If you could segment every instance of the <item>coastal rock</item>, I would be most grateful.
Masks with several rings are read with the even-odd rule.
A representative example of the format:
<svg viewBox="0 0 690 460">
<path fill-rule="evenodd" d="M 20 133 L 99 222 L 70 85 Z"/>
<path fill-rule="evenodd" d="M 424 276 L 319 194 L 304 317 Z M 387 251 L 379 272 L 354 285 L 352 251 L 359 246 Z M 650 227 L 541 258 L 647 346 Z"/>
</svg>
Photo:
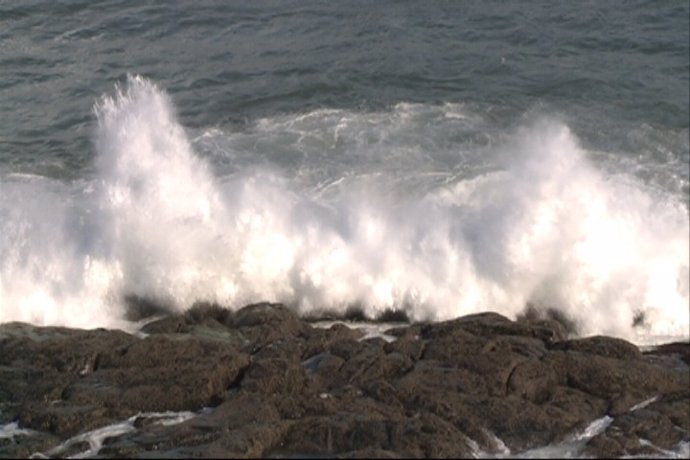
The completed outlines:
<svg viewBox="0 0 690 460">
<path fill-rule="evenodd" d="M 64 436 L 68 436 L 126 418 L 139 412 L 192 410 L 207 406 L 217 405 L 226 391 L 249 364 L 249 357 L 230 345 L 215 341 L 204 341 L 189 337 L 154 336 L 140 339 L 120 331 L 43 330 L 37 327 L 32 335 L 11 333 L 3 325 L 2 333 L 8 336 L 0 341 L 1 358 L 5 379 L 0 380 L 0 394 L 6 395 L 3 404 L 13 406 L 21 425 L 27 428 Z"/>
<path fill-rule="evenodd" d="M 262 303 L 233 312 L 213 304 L 198 304 L 184 314 L 158 319 L 143 327 L 144 338 L 119 331 L 32 327 L 18 322 L 0 326 L 0 422 L 18 421 L 20 429 L 31 429 L 33 434 L 18 436 L 0 446 L 0 456 L 38 452 L 81 453 L 84 438 L 74 438 L 59 450 L 50 450 L 72 436 L 129 419 L 128 430 L 105 438 L 99 455 L 132 457 L 152 455 L 202 457 L 279 457 L 309 455 L 345 458 L 448 457 L 516 453 L 573 439 L 594 421 L 608 416 L 612 423 L 585 443 L 585 456 L 653 455 L 669 451 L 690 440 L 688 369 L 684 357 L 689 344 L 676 344 L 643 352 L 626 341 L 609 337 L 568 338 L 557 320 L 528 318 L 513 321 L 494 313 L 473 315 L 446 322 L 397 327 L 386 334 L 398 338 L 390 343 L 378 337 L 364 339 L 362 332 L 337 323 L 327 327 L 316 327 L 283 305 Z M 173 423 L 163 422 L 160 414 L 175 414 L 181 411 L 188 415 Z"/>
<path fill-rule="evenodd" d="M 603 433 L 599 434 L 589 441 L 584 451 L 585 455 L 594 455 L 607 457 L 640 456 L 654 456 L 664 455 L 676 448 L 683 442 L 688 442 L 688 435 L 690 428 L 690 410 L 688 406 L 690 390 L 684 391 L 659 397 L 655 397 L 641 403 L 627 412 L 616 417 Z"/>
<path fill-rule="evenodd" d="M 602 356 L 621 360 L 639 360 L 643 355 L 636 346 L 624 340 L 612 337 L 598 336 L 594 336 L 580 339 L 562 341 L 553 345 L 551 349 L 558 350 L 574 351 L 592 355 Z"/>
</svg>

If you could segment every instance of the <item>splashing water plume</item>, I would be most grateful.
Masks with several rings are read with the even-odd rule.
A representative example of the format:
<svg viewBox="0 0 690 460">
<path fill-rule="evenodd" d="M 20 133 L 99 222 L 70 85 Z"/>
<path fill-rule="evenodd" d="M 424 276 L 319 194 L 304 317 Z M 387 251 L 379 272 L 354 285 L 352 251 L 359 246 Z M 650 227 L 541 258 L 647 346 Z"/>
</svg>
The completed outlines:
<svg viewBox="0 0 690 460">
<path fill-rule="evenodd" d="M 374 114 L 319 110 L 305 115 L 260 120 L 252 135 L 289 133 L 289 128 L 315 120 L 334 125 L 332 146 L 317 142 L 325 125 L 306 126 L 321 154 L 305 166 L 321 175 L 289 177 L 281 167 L 256 161 L 224 175 L 213 171 L 212 164 L 194 152 L 166 94 L 142 77 L 130 77 L 125 87 L 95 105 L 98 124 L 95 137 L 97 178 L 67 185 L 38 177 L 10 177 L 0 184 L 0 320 L 89 327 L 102 326 L 125 327 L 123 300 L 127 295 L 151 299 L 179 311 L 202 299 L 235 308 L 259 300 L 286 302 L 304 313 L 322 309 L 340 311 L 359 304 L 370 317 L 391 308 L 404 309 L 411 319 L 441 320 L 491 309 L 514 318 L 529 304 L 557 310 L 576 324 L 582 334 L 604 333 L 630 338 L 643 334 L 688 335 L 688 214 L 682 202 L 648 189 L 624 175 L 605 175 L 587 161 L 587 153 L 563 123 L 545 120 L 521 128 L 490 149 L 497 167 L 465 176 L 450 167 L 426 188 L 415 188 L 395 176 L 420 171 L 416 178 L 425 177 L 424 154 L 408 145 L 406 123 L 415 123 L 421 111 L 442 112 L 449 123 L 468 119 L 451 106 L 434 107 L 399 104 L 392 113 Z M 370 143 L 356 142 L 363 129 L 371 136 L 376 126 L 386 130 Z M 467 157 L 451 148 L 442 154 L 461 164 Z M 354 160 L 366 163 L 367 174 L 352 174 Z M 253 133 L 221 133 L 224 137 L 247 138 Z M 350 150 L 328 154 L 343 141 Z"/>
</svg>

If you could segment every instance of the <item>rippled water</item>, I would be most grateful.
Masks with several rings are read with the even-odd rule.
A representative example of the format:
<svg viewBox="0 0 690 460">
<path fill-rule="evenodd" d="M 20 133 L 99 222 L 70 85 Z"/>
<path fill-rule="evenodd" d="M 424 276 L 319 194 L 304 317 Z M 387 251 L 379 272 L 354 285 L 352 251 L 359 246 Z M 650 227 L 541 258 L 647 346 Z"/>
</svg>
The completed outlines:
<svg viewBox="0 0 690 460">
<path fill-rule="evenodd" d="M 0 5 L 0 157 L 3 169 L 38 171 L 50 175 L 74 177 L 90 167 L 93 151 L 88 141 L 93 123 L 91 112 L 93 101 L 129 73 L 142 74 L 153 79 L 172 94 L 184 125 L 191 128 L 240 126 L 262 116 L 309 111 L 320 108 L 378 110 L 401 102 L 464 103 L 490 113 L 495 129 L 513 125 L 532 112 L 561 114 L 584 142 L 618 154 L 647 156 L 647 161 L 688 163 L 688 2 L 629 1 L 624 7 L 615 2 L 582 2 L 577 5 L 543 2 L 528 5 L 500 2 L 323 2 L 259 1 L 245 7 L 233 2 L 44 1 L 4 2 Z"/>
</svg>

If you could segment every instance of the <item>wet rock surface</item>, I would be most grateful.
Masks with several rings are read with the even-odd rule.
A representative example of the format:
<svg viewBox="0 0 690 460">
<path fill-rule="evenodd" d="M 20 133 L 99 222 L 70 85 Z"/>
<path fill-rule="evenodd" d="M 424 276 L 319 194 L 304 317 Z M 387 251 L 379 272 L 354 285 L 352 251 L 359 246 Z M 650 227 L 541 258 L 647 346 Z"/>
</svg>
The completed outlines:
<svg viewBox="0 0 690 460">
<path fill-rule="evenodd" d="M 101 436 L 96 455 L 106 457 L 285 457 L 309 455 L 328 457 L 466 457 L 478 454 L 518 453 L 528 449 L 565 442 L 597 420 L 608 415 L 612 423 L 590 437 L 582 448 L 582 456 L 661 455 L 690 439 L 689 343 L 673 343 L 642 352 L 634 345 L 616 338 L 596 337 L 569 340 L 559 322 L 524 318 L 515 322 L 495 313 L 472 315 L 441 323 L 403 325 L 386 332 L 397 339 L 365 338 L 362 332 L 337 323 L 329 328 L 317 328 L 280 304 L 255 304 L 234 312 L 212 305 L 198 305 L 183 315 L 165 317 L 144 327 L 145 338 L 118 331 L 35 327 L 18 323 L 0 325 L 0 426 L 16 421 L 19 433 L 0 438 L 0 457 L 27 456 L 37 452 L 50 456 L 73 455 L 89 449 L 88 443 L 73 441 L 69 450 L 54 450 L 65 440 L 89 431 L 132 420 L 123 430 Z M 167 423 L 156 414 L 193 410 L 196 415 L 179 423 Z"/>
</svg>

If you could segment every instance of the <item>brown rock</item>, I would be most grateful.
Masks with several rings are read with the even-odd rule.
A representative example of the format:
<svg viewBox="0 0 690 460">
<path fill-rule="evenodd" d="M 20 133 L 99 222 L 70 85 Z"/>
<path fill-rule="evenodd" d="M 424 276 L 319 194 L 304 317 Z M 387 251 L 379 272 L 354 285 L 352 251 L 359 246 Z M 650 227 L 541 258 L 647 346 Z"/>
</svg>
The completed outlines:
<svg viewBox="0 0 690 460">
<path fill-rule="evenodd" d="M 144 339 L 115 331 L 79 331 L 63 328 L 37 328 L 16 323 L 0 326 L 0 407 L 3 423 L 18 418 L 20 425 L 60 436 L 46 435 L 56 443 L 39 450 L 43 452 L 73 434 L 123 420 L 141 411 L 194 410 L 197 416 L 178 425 L 164 425 L 144 413 L 135 420 L 133 431 L 106 441 L 100 456 L 250 457 L 311 455 L 341 457 L 449 457 L 477 455 L 476 448 L 490 455 L 499 454 L 506 445 L 513 453 L 564 441 L 605 415 L 614 417 L 610 426 L 586 445 L 586 455 L 646 455 L 672 448 L 689 437 L 688 387 L 690 376 L 681 345 L 643 354 L 629 342 L 603 337 L 566 340 L 557 320 L 537 316 L 514 321 L 492 312 L 440 323 L 410 325 L 387 332 L 398 339 L 390 344 L 379 338 L 362 340 L 362 333 L 339 323 L 327 329 L 313 328 L 282 305 L 262 303 L 233 312 L 213 304 L 198 304 L 185 314 L 162 319 L 145 326 L 150 335 Z M 26 451 L 17 446 L 31 444 L 22 437 L 0 445 L 0 456 Z"/>
<path fill-rule="evenodd" d="M 665 397 L 649 402 L 643 407 L 637 408 L 615 417 L 606 430 L 589 441 L 584 451 L 584 455 L 605 456 L 657 456 L 663 451 L 670 451 L 678 447 L 681 442 L 690 442 L 689 418 L 690 392 L 686 391 L 681 394 L 677 394 Z"/>
<path fill-rule="evenodd" d="M 590 355 L 594 355 L 623 360 L 637 360 L 641 359 L 642 355 L 637 346 L 622 339 L 602 336 L 593 336 L 585 338 L 563 341 L 554 344 L 552 349 L 557 350 L 574 351 Z"/>
<path fill-rule="evenodd" d="M 682 360 L 686 365 L 690 366 L 690 342 L 676 342 L 672 343 L 664 344 L 655 347 L 651 350 L 646 352 L 645 355 L 668 356 L 675 356 Z"/>
<path fill-rule="evenodd" d="M 290 394 L 302 392 L 307 384 L 307 374 L 303 365 L 299 362 L 276 358 L 270 358 L 266 359 L 253 360 L 252 364 L 248 369 L 241 383 L 241 388 L 246 392 L 253 394 L 263 394 L 267 395 L 280 394 Z"/>
<path fill-rule="evenodd" d="M 568 386 L 575 388 L 608 401 L 612 403 L 622 397 L 626 397 L 631 403 L 635 401 L 642 401 L 655 395 L 678 391 L 683 388 L 683 381 L 679 376 L 651 365 L 643 361 L 623 360 L 578 352 L 568 352 L 554 351 L 544 361 L 556 370 L 561 369 L 565 370 Z M 618 411 L 625 410 L 625 407 L 619 407 Z"/>
<path fill-rule="evenodd" d="M 249 340 L 246 350 L 252 353 L 272 342 L 284 339 L 291 339 L 305 334 L 310 327 L 304 322 L 300 320 L 292 310 L 280 304 L 260 303 L 247 306 L 234 313 L 228 320 L 230 326 L 241 332 Z"/>
</svg>

